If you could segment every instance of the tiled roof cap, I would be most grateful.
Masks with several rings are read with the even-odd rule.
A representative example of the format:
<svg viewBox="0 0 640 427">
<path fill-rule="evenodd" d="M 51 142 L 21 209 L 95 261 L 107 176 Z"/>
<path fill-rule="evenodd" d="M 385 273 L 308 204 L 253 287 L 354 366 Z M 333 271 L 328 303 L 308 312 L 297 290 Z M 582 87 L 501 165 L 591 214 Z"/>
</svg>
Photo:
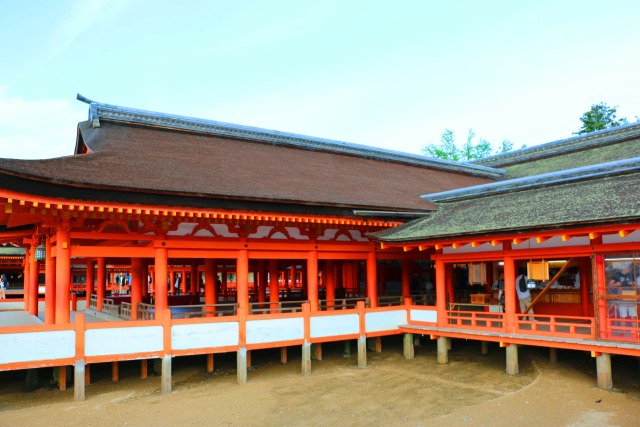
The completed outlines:
<svg viewBox="0 0 640 427">
<path fill-rule="evenodd" d="M 529 189 L 545 186 L 612 175 L 617 175 L 640 170 L 640 156 L 627 159 L 563 170 L 538 175 L 519 178 L 481 185 L 425 195 L 421 197 L 432 202 L 447 202 L 456 201 L 499 193 Z"/>
<path fill-rule="evenodd" d="M 90 105 L 89 110 L 89 119 L 95 127 L 99 127 L 100 119 L 186 130 L 197 132 L 259 140 L 281 145 L 297 147 L 310 150 L 317 150 L 337 152 L 385 161 L 398 162 L 491 178 L 501 177 L 506 171 L 486 166 L 461 162 L 450 161 L 419 155 L 332 140 L 222 122 L 168 114 L 135 109 L 113 105 L 98 103 L 78 94 L 77 99 Z"/>
<path fill-rule="evenodd" d="M 472 161 L 473 164 L 499 168 L 513 164 L 533 161 L 537 159 L 559 155 L 582 150 L 631 138 L 640 137 L 640 121 L 626 124 L 603 130 L 593 132 L 530 147 L 495 155 Z"/>
</svg>

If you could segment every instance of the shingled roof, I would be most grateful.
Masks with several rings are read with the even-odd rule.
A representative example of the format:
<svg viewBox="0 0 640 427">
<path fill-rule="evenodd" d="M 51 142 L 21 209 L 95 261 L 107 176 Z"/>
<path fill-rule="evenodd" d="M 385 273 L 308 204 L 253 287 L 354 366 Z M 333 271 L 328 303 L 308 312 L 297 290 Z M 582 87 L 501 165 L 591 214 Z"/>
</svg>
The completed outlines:
<svg viewBox="0 0 640 427">
<path fill-rule="evenodd" d="M 238 203 L 249 202 L 254 209 L 275 209 L 274 205 L 317 207 L 403 212 L 427 212 L 435 208 L 435 204 L 418 196 L 428 192 L 437 192 L 489 182 L 503 172 L 494 168 L 440 161 L 421 156 L 237 125 L 136 110 L 104 104 L 91 103 L 89 120 L 78 125 L 77 155 L 45 160 L 26 160 L 4 159 L 0 164 L 0 187 L 19 186 L 21 191 L 87 200 L 144 202 L 198 207 L 221 203 L 231 207 L 239 207 Z"/>
<path fill-rule="evenodd" d="M 519 150 L 509 152 L 473 161 L 474 164 L 503 169 L 507 172 L 496 179 L 507 180 L 557 171 L 565 169 L 592 165 L 640 156 L 640 121 L 604 130 L 555 141 Z"/>
<path fill-rule="evenodd" d="M 587 224 L 594 225 L 637 222 L 640 215 L 640 156 L 634 159 L 589 167 L 579 168 L 575 171 L 566 170 L 563 174 L 574 178 L 553 180 L 563 173 L 548 174 L 544 177 L 534 177 L 486 185 L 432 196 L 433 200 L 442 200 L 437 211 L 398 227 L 371 234 L 377 239 L 388 242 L 419 242 L 442 240 L 462 236 L 486 236 L 499 233 L 566 228 Z"/>
</svg>

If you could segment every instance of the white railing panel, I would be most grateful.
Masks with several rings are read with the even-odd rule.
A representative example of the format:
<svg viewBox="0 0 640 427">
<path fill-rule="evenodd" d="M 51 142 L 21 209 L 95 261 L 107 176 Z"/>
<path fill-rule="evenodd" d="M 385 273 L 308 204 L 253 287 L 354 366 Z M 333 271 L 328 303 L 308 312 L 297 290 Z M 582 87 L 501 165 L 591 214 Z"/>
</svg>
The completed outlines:
<svg viewBox="0 0 640 427">
<path fill-rule="evenodd" d="M 358 314 L 349 314 L 347 315 L 339 315 L 325 316 L 311 317 L 310 322 L 310 334 L 312 338 L 336 336 L 354 334 L 358 334 L 359 330 L 359 318 Z"/>
<path fill-rule="evenodd" d="M 410 317 L 411 321 L 432 322 L 437 322 L 437 311 L 432 309 L 428 310 L 414 309 L 410 309 Z"/>
<path fill-rule="evenodd" d="M 372 332 L 391 331 L 398 330 L 400 325 L 407 324 L 408 321 L 407 316 L 407 312 L 404 308 L 403 310 L 399 310 L 376 312 L 369 312 L 365 314 L 365 328 L 367 333 Z"/>
<path fill-rule="evenodd" d="M 162 326 L 149 326 L 147 327 L 137 327 L 94 329 L 88 329 L 85 333 L 85 356 L 96 356 L 137 353 L 152 352 L 163 350 L 163 330 Z"/>
<path fill-rule="evenodd" d="M 246 322 L 246 338 L 247 344 L 252 344 L 274 342 L 293 340 L 299 340 L 304 338 L 304 319 L 300 317 L 298 318 L 270 319 L 262 320 L 252 320 Z"/>
<path fill-rule="evenodd" d="M 233 346 L 239 345 L 239 326 L 238 322 L 222 322 L 218 323 L 208 323 L 196 324 L 172 325 L 172 348 L 178 350 Z"/>
<path fill-rule="evenodd" d="M 75 357 L 75 331 L 71 330 L 67 331 L 57 331 L 35 332 L 0 334 L 0 364 L 22 362 L 51 360 L 65 358 Z"/>
</svg>

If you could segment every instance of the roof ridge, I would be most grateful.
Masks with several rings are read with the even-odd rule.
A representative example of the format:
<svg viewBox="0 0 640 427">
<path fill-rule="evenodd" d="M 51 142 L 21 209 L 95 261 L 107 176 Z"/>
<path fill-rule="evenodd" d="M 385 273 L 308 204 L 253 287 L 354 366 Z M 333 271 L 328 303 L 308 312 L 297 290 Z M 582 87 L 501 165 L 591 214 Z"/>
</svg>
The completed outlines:
<svg viewBox="0 0 640 427">
<path fill-rule="evenodd" d="M 99 127 L 101 119 L 156 126 L 236 137 L 255 139 L 281 145 L 292 146 L 305 149 L 329 151 L 371 158 L 378 160 L 398 162 L 491 178 L 497 178 L 504 174 L 504 170 L 481 165 L 444 160 L 420 155 L 321 138 L 217 121 L 136 109 L 101 103 L 90 100 L 78 94 L 78 99 L 89 104 L 89 119 L 95 127 Z"/>
<path fill-rule="evenodd" d="M 470 161 L 474 164 L 492 167 L 501 167 L 513 164 L 531 161 L 560 154 L 565 154 L 590 148 L 594 146 L 613 143 L 630 137 L 640 135 L 640 121 L 592 132 L 521 149 L 498 154 L 480 159 Z"/>
<path fill-rule="evenodd" d="M 420 198 L 433 202 L 448 202 L 457 201 L 509 191 L 516 191 L 566 183 L 617 174 L 640 171 L 640 156 L 632 158 L 562 170 L 531 176 L 522 177 L 508 180 L 451 190 L 443 192 L 424 195 Z"/>
</svg>

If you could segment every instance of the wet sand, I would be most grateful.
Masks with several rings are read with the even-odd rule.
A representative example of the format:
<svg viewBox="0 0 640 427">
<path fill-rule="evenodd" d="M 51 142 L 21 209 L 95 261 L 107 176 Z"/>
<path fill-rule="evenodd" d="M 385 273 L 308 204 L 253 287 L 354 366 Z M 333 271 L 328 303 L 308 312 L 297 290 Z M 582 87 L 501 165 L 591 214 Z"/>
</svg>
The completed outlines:
<svg viewBox="0 0 640 427">
<path fill-rule="evenodd" d="M 236 384 L 235 354 L 216 355 L 214 373 L 205 373 L 206 361 L 204 356 L 175 358 L 173 362 L 173 393 L 163 396 L 160 392 L 160 377 L 139 378 L 139 362 L 120 363 L 120 381 L 112 383 L 110 364 L 92 366 L 92 383 L 86 387 L 86 401 L 74 402 L 72 386 L 65 391 L 44 387 L 33 392 L 24 392 L 24 380 L 19 373 L 0 373 L 0 424 L 16 426 L 190 426 L 213 425 L 246 426 L 358 426 L 362 425 L 391 426 L 512 426 L 527 425 L 562 426 L 640 426 L 640 366 L 636 358 L 612 357 L 615 390 L 606 392 L 595 387 L 595 360 L 587 353 L 558 350 L 558 363 L 550 363 L 548 349 L 520 347 L 520 373 L 512 377 L 504 373 L 504 349 L 490 343 L 488 355 L 482 355 L 479 342 L 454 340 L 449 354 L 450 364 L 436 364 L 436 342 L 423 340 L 413 360 L 403 359 L 401 337 L 384 338 L 382 353 L 368 352 L 368 367 L 363 369 L 358 368 L 354 342 L 351 357 L 343 357 L 342 343 L 324 344 L 322 361 L 312 361 L 313 374 L 305 378 L 300 374 L 300 348 L 289 348 L 289 363 L 281 365 L 279 349 L 254 351 L 246 385 Z M 51 369 L 42 369 L 40 378 L 44 386 Z"/>
</svg>

